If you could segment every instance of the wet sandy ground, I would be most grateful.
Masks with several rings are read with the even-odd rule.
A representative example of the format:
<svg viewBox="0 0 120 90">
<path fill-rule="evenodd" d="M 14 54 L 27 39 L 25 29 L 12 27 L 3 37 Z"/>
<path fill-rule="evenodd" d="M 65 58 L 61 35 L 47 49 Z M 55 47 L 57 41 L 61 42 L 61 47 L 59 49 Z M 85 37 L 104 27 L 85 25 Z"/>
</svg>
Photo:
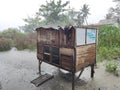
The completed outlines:
<svg viewBox="0 0 120 90">
<path fill-rule="evenodd" d="M 12 49 L 12 50 L 5 52 L 0 52 L 0 90 L 71 90 L 71 86 L 70 75 L 64 74 L 63 75 L 63 70 L 59 72 L 59 69 L 50 65 L 46 64 L 47 63 L 42 63 L 42 74 L 46 73 L 53 74 L 54 76 L 54 78 L 45 83 L 38 87 L 36 87 L 32 84 L 30 82 L 34 79 L 38 77 L 38 61 L 36 57 L 36 52 L 30 52 L 29 50 L 21 51 L 17 51 L 16 49 Z M 95 75 L 94 79 L 91 79 L 90 76 L 90 67 L 86 68 L 79 80 L 76 82 L 75 86 L 75 90 L 120 90 L 120 77 L 117 77 L 109 73 L 105 72 L 105 67 L 104 69 L 103 63 L 99 63 L 98 65 L 97 63 L 97 67 L 95 70 Z M 78 73 L 75 74 L 78 75 Z"/>
</svg>

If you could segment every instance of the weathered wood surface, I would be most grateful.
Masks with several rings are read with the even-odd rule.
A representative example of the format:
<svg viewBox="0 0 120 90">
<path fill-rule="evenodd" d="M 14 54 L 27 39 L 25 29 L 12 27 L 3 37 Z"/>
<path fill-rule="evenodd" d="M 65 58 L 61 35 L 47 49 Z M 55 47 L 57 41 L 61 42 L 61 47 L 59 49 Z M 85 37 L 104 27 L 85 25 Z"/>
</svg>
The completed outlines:
<svg viewBox="0 0 120 90">
<path fill-rule="evenodd" d="M 60 48 L 60 54 L 71 56 L 73 56 L 74 52 L 74 50 L 70 48 Z"/>
<path fill-rule="evenodd" d="M 76 71 L 80 70 L 82 68 L 87 66 L 91 64 L 94 64 L 96 59 L 96 45 L 94 44 L 90 45 L 76 47 Z"/>
<path fill-rule="evenodd" d="M 37 33 L 38 37 L 37 35 L 38 39 L 38 43 L 39 42 L 42 44 L 57 45 L 56 46 L 60 45 L 59 44 L 59 31 L 57 30 L 52 30 L 44 29 L 46 30 L 42 29 L 44 30 L 39 30 L 37 31 L 38 35 Z"/>
<path fill-rule="evenodd" d="M 62 68 L 66 69 L 70 71 L 72 70 L 73 66 L 73 57 L 71 56 L 61 55 L 61 62 Z"/>
<path fill-rule="evenodd" d="M 53 78 L 55 76 L 53 76 L 49 74 L 44 74 L 46 75 L 42 75 L 30 82 L 32 83 L 37 87 L 41 85 L 47 81 Z"/>
<path fill-rule="evenodd" d="M 65 47 L 69 48 L 69 47 L 73 48 L 75 43 L 75 29 L 73 28 L 71 28 L 71 31 L 68 38 L 66 34 L 65 36 L 65 31 L 64 30 L 60 30 L 60 45 L 61 47 Z M 68 39 L 69 37 L 69 41 Z"/>
</svg>

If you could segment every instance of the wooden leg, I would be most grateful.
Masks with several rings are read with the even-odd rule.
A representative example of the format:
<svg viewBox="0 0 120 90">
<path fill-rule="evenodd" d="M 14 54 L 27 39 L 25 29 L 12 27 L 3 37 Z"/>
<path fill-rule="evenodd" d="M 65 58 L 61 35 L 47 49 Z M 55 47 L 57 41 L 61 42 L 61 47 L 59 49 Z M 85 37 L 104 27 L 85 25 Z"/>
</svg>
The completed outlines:
<svg viewBox="0 0 120 90">
<path fill-rule="evenodd" d="M 75 72 L 72 72 L 72 90 L 75 90 Z"/>
<path fill-rule="evenodd" d="M 79 79 L 82 74 L 84 70 L 84 68 L 82 68 L 81 71 L 76 79 Z"/>
<path fill-rule="evenodd" d="M 39 75 L 41 75 L 41 65 L 42 61 L 39 60 Z"/>
<path fill-rule="evenodd" d="M 95 77 L 94 76 L 94 72 L 95 74 L 94 69 L 94 65 L 95 64 L 91 65 L 91 78 Z"/>
</svg>

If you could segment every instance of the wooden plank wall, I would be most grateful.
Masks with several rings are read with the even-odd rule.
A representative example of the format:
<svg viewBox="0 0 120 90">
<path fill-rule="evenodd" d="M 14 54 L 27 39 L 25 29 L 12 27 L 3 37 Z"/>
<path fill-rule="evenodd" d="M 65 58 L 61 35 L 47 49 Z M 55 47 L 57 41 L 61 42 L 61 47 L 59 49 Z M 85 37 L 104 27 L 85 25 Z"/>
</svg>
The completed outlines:
<svg viewBox="0 0 120 90">
<path fill-rule="evenodd" d="M 59 30 L 54 30 L 47 28 L 41 28 L 39 29 L 38 27 L 37 32 L 37 56 L 39 60 L 43 60 L 43 54 L 44 52 L 43 51 L 44 45 L 48 45 L 49 47 L 52 46 L 59 46 Z"/>
<path fill-rule="evenodd" d="M 37 33 L 38 37 L 38 42 L 45 45 L 46 44 L 55 46 L 59 46 L 59 31 L 58 30 L 54 30 L 44 29 L 46 30 L 43 29 L 41 30 L 39 30 L 37 31 L 38 35 Z"/>
<path fill-rule="evenodd" d="M 96 44 L 90 44 L 92 45 L 78 46 L 76 48 L 76 71 L 80 70 L 82 68 L 87 66 L 91 64 L 94 64 L 96 59 Z"/>
<path fill-rule="evenodd" d="M 65 35 L 65 31 L 64 30 L 60 30 L 60 47 L 73 48 L 75 43 L 75 29 L 73 28 L 72 27 L 71 32 L 69 36 L 69 41 L 67 40 L 67 36 Z"/>
<path fill-rule="evenodd" d="M 60 48 L 60 54 L 61 62 L 61 66 L 62 68 L 67 70 L 72 71 L 73 67 L 73 58 L 74 50 L 70 48 Z"/>
</svg>

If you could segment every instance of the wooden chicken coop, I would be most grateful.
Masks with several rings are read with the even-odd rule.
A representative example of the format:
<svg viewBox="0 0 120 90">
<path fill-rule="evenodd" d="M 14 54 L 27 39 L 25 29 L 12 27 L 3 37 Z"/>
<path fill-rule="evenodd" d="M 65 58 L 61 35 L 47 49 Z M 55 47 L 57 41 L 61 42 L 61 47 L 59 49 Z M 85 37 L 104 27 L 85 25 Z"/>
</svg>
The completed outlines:
<svg viewBox="0 0 120 90">
<path fill-rule="evenodd" d="M 91 66 L 91 77 L 95 76 L 94 75 L 94 66 L 96 62 L 96 53 L 97 35 L 97 30 L 96 28 L 82 27 L 70 26 L 66 26 L 63 28 L 59 27 L 58 29 L 54 28 L 47 28 L 41 27 L 36 29 L 37 33 L 37 57 L 39 61 L 39 70 L 41 70 L 40 66 L 42 62 L 45 62 L 52 65 L 68 71 L 72 73 L 73 77 L 72 90 L 74 90 L 74 77 L 75 73 L 81 70 L 79 77 L 86 66 Z"/>
</svg>

